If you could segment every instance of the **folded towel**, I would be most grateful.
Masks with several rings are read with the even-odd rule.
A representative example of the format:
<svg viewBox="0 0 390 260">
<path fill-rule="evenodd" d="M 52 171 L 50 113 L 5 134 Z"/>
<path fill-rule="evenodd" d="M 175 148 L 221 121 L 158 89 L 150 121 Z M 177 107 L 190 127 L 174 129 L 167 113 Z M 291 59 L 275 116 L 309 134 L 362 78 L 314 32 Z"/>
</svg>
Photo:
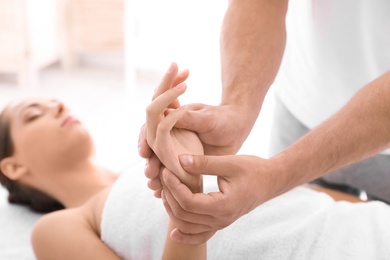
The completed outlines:
<svg viewBox="0 0 390 260">
<path fill-rule="evenodd" d="M 390 207 L 384 203 L 376 202 L 354 204 L 346 202 L 336 202 L 326 194 L 299 187 L 260 206 L 228 227 L 218 232 L 208 243 L 208 259 L 388 259 L 390 255 Z M 132 173 L 124 173 L 114 185 L 105 205 L 101 223 L 102 231 L 102 240 L 124 259 L 161 259 L 166 233 L 168 218 L 161 201 L 153 197 L 152 192 L 147 189 L 142 166 L 134 169 Z M 215 189 L 215 183 L 212 182 L 207 189 Z"/>
</svg>

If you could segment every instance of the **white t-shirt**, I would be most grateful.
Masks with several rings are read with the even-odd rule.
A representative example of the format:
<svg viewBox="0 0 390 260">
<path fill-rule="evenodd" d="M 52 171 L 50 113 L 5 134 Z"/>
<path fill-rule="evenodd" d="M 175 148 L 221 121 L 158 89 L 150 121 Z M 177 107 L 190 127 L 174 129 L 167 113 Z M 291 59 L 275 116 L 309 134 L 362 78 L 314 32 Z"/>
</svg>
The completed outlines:
<svg viewBox="0 0 390 260">
<path fill-rule="evenodd" d="M 362 87 L 390 69 L 390 0 L 376 0 L 372 1 L 358 0 L 291 0 L 287 16 L 287 43 L 282 65 L 274 85 L 276 93 L 291 113 L 307 127 L 312 128 L 328 118 L 343 106 Z M 390 149 L 385 152 L 390 154 Z"/>
</svg>

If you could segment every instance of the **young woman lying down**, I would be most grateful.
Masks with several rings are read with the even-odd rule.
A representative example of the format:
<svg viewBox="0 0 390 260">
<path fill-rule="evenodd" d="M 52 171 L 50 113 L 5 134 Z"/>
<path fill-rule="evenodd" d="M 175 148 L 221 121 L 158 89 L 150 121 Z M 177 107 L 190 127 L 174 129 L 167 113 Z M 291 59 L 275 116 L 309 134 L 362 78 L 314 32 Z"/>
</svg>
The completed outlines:
<svg viewBox="0 0 390 260">
<path fill-rule="evenodd" d="M 142 168 L 130 173 L 118 174 L 102 167 L 95 161 L 93 141 L 87 130 L 69 111 L 64 104 L 58 101 L 39 98 L 30 98 L 11 104 L 2 112 L 0 120 L 0 182 L 9 190 L 9 202 L 25 204 L 40 212 L 50 212 L 40 219 L 33 230 L 32 242 L 37 259 L 234 259 L 349 259 L 363 258 L 380 259 L 390 255 L 390 207 L 380 202 L 356 203 L 335 200 L 327 194 L 300 187 L 269 201 L 214 235 L 205 245 L 186 245 L 173 242 L 168 236 L 175 227 L 169 218 L 161 201 L 153 197 L 146 185 Z M 183 111 L 179 109 L 167 111 L 168 106 L 175 103 L 186 88 L 184 82 L 188 76 L 188 72 L 178 73 L 177 65 L 173 65 L 173 69 L 167 72 L 156 91 L 154 99 L 147 108 L 147 140 L 165 166 L 194 192 L 212 191 L 217 189 L 216 184 L 199 176 L 188 175 L 181 167 L 177 158 L 180 153 L 202 154 L 203 150 L 196 133 L 172 128 Z M 341 200 L 350 199 L 341 194 Z"/>
</svg>

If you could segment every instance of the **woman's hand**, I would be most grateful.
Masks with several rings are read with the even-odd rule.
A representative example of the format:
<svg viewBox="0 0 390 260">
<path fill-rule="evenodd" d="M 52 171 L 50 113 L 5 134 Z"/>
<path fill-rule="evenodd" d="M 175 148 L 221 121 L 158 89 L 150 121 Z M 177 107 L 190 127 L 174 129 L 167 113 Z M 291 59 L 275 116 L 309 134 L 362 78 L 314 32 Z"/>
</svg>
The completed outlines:
<svg viewBox="0 0 390 260">
<path fill-rule="evenodd" d="M 147 160 L 147 164 L 145 168 L 145 176 L 150 179 L 148 183 L 148 187 L 153 190 L 156 198 L 161 198 L 162 185 L 159 176 L 159 169 L 161 168 L 162 164 L 151 148 L 148 144 L 146 138 L 146 123 L 140 129 L 138 144 L 139 155 Z M 178 85 L 183 82 L 188 78 L 189 74 L 188 70 L 178 72 L 178 67 L 176 63 L 172 63 L 167 71 L 164 76 L 159 85 L 155 90 L 152 101 L 161 94 L 169 89 Z M 167 107 L 172 108 L 178 108 L 180 105 L 179 101 L 176 99 Z"/>
<path fill-rule="evenodd" d="M 156 90 L 154 99 L 150 105 L 146 108 L 146 118 L 145 139 L 147 143 L 164 166 L 168 168 L 173 173 L 194 192 L 198 192 L 202 191 L 202 180 L 200 176 L 190 175 L 184 171 L 179 162 L 178 156 L 181 154 L 203 154 L 203 148 L 197 135 L 193 132 L 181 129 L 172 129 L 184 111 L 184 108 L 174 109 L 169 109 L 170 105 L 178 102 L 177 98 L 186 91 L 186 87 L 185 83 L 181 83 L 172 88 L 175 77 L 169 77 L 166 76 Z"/>
</svg>

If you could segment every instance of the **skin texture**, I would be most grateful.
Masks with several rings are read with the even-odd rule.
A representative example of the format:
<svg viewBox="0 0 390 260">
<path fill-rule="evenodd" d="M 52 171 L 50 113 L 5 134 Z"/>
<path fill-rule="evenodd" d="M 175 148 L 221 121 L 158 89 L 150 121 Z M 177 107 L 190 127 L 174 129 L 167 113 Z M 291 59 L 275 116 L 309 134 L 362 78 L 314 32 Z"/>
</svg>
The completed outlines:
<svg viewBox="0 0 390 260">
<path fill-rule="evenodd" d="M 198 104 L 188 105 L 186 112 L 178 121 L 175 127 L 183 127 L 197 132 L 205 148 L 205 156 L 180 155 L 180 163 L 186 171 L 193 174 L 217 175 L 220 193 L 204 194 L 193 194 L 175 178 L 170 174 L 162 174 L 167 188 L 164 191 L 167 210 L 178 227 L 171 234 L 172 238 L 179 242 L 193 244 L 205 242 L 217 231 L 227 226 L 262 203 L 297 186 L 322 176 L 329 172 L 375 154 L 389 145 L 389 105 L 389 74 L 385 74 L 363 88 L 344 108 L 318 127 L 279 154 L 267 160 L 251 156 L 231 156 L 239 149 L 251 130 L 260 110 L 265 96 L 279 68 L 285 45 L 285 20 L 288 1 L 247 0 L 243 1 L 230 0 L 221 31 L 221 71 L 223 92 L 220 106 L 215 107 Z M 161 184 L 159 180 L 159 162 L 147 146 L 140 145 L 140 155 L 149 160 L 144 172 L 154 185 L 148 186 L 155 191 L 156 197 L 161 197 Z M 141 133 L 140 140 L 145 137 Z"/>
</svg>

